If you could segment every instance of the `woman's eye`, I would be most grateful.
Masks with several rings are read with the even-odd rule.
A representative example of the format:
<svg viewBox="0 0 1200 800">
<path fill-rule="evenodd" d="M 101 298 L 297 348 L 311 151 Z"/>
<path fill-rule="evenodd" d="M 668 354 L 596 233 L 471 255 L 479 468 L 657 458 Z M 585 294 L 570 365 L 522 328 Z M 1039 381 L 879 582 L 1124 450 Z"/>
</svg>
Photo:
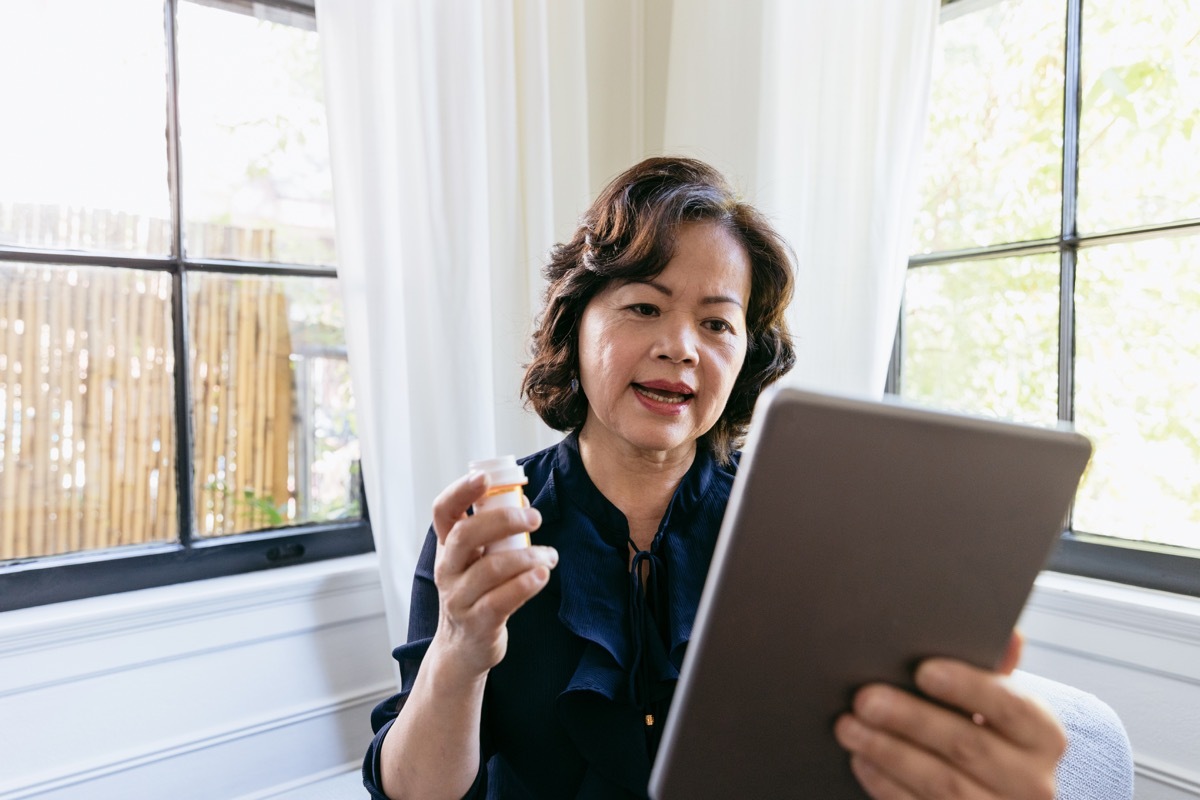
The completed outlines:
<svg viewBox="0 0 1200 800">
<path fill-rule="evenodd" d="M 642 303 L 640 304 L 633 304 L 627 308 L 637 315 L 644 316 L 652 316 L 656 314 L 658 310 L 654 305 Z"/>
<path fill-rule="evenodd" d="M 732 332 L 732 326 L 723 320 L 715 319 L 706 321 L 704 324 L 711 330 L 718 333 Z"/>
</svg>

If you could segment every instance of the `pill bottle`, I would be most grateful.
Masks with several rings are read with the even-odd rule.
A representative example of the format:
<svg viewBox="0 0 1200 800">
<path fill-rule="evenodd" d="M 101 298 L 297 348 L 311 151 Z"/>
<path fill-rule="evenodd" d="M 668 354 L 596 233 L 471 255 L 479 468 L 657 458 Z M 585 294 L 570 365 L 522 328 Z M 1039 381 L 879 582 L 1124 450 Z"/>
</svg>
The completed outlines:
<svg viewBox="0 0 1200 800">
<path fill-rule="evenodd" d="M 521 466 L 517 464 L 513 455 L 468 462 L 468 472 L 482 472 L 487 475 L 488 487 L 485 495 L 473 504 L 473 508 L 476 513 L 495 508 L 524 508 L 524 494 L 522 488 L 528 481 Z M 485 554 L 518 549 L 531 546 L 529 532 L 522 532 L 491 543 L 485 547 Z"/>
</svg>

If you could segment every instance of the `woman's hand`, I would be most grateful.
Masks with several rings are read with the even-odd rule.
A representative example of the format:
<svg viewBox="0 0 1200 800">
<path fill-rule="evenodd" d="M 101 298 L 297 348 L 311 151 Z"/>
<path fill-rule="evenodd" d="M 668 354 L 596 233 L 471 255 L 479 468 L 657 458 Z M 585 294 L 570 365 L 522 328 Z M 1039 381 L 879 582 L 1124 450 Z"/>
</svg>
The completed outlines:
<svg viewBox="0 0 1200 800">
<path fill-rule="evenodd" d="M 996 673 L 948 659 L 931 659 L 921 663 L 915 675 L 917 686 L 928 696 L 964 713 L 958 713 L 891 686 L 876 684 L 863 687 L 855 696 L 852 712 L 841 716 L 834 727 L 837 739 L 851 754 L 851 766 L 862 787 L 876 800 L 923 798 L 1011 798 L 1052 800 L 1055 795 L 1054 770 L 1066 747 L 1065 735 L 1053 715 L 1037 701 L 1013 689 L 1006 677 L 1018 662 L 1022 640 L 1014 633 L 1006 658 Z"/>
<path fill-rule="evenodd" d="M 434 574 L 440 600 L 440 619 L 431 649 L 441 656 L 441 666 L 463 682 L 479 681 L 505 656 L 507 641 L 506 623 L 509 616 L 545 586 L 559 556 L 553 548 L 538 546 L 483 555 L 483 546 L 514 534 L 538 529 L 541 519 L 539 512 L 529 507 L 492 509 L 468 517 L 466 511 L 486 492 L 485 475 L 478 473 L 464 477 L 445 489 L 434 502 L 433 517 L 438 543 Z"/>
</svg>

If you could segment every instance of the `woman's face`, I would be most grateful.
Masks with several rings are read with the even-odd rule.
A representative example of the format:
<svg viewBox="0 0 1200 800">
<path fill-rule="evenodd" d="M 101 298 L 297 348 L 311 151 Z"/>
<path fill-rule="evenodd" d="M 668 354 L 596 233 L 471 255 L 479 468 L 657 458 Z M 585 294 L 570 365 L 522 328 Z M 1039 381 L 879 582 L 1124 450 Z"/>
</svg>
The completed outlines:
<svg viewBox="0 0 1200 800">
<path fill-rule="evenodd" d="M 579 333 L 580 383 L 589 403 L 583 433 L 592 443 L 613 445 L 619 449 L 674 454 L 690 449 L 719 419 L 744 361 L 747 345 L 746 314 L 751 288 L 751 264 L 742 243 L 718 223 L 701 222 L 683 224 L 677 235 L 674 255 L 660 274 L 647 282 L 612 283 L 592 299 L 584 310 Z"/>
</svg>

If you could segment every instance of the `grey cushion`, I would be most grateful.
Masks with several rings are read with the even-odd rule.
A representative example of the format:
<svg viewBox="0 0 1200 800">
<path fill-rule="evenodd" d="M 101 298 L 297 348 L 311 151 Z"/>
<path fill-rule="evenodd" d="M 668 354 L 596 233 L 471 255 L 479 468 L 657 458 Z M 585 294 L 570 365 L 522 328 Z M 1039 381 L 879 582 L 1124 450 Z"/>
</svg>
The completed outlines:
<svg viewBox="0 0 1200 800">
<path fill-rule="evenodd" d="M 1059 682 L 1021 671 L 1013 673 L 1013 681 L 1020 689 L 1040 698 L 1051 708 L 1066 731 L 1069 746 L 1056 771 L 1059 800 L 1128 800 L 1134 797 L 1134 781 L 1132 751 L 1129 740 L 1123 725 L 1113 709 L 1094 695 Z"/>
</svg>

